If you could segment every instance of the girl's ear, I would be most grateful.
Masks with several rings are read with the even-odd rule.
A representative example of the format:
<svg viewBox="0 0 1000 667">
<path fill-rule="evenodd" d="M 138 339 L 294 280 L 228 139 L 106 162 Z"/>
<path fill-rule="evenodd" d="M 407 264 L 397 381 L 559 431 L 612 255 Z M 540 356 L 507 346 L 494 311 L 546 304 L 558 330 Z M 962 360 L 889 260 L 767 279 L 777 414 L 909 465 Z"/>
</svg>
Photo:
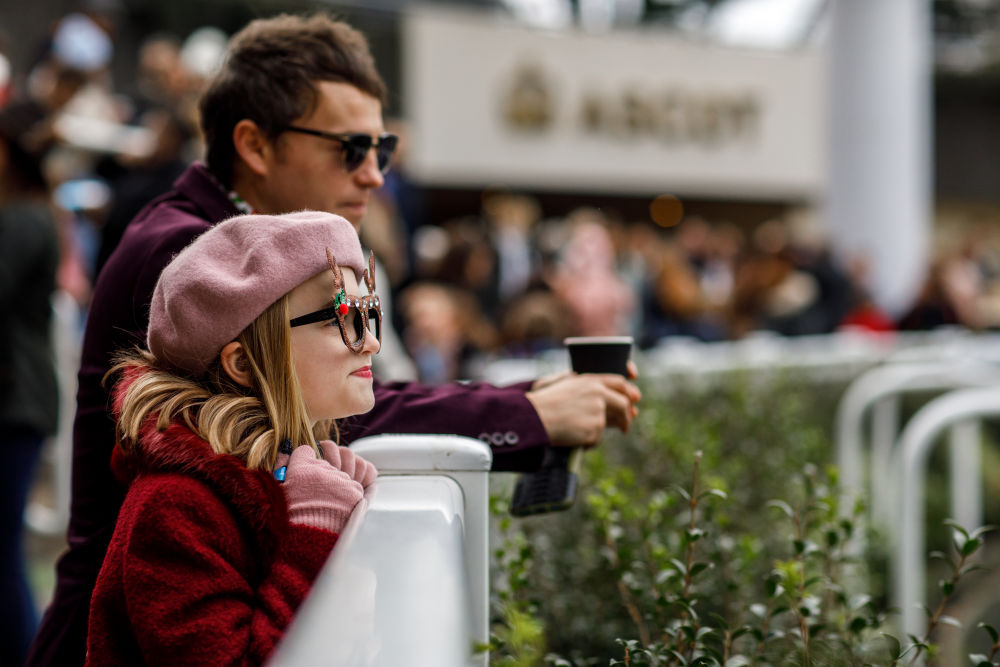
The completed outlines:
<svg viewBox="0 0 1000 667">
<path fill-rule="evenodd" d="M 225 372 L 232 380 L 241 385 L 247 387 L 251 387 L 251 378 L 250 365 L 243 347 L 239 342 L 233 341 L 224 346 L 220 353 L 220 362 Z"/>
</svg>

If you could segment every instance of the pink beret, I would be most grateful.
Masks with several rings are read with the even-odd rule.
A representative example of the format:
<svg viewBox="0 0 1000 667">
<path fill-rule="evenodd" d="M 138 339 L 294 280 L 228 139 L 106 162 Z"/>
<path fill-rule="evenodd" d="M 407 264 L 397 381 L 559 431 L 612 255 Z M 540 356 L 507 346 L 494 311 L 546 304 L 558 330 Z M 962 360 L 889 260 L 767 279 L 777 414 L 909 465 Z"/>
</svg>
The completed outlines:
<svg viewBox="0 0 1000 667">
<path fill-rule="evenodd" d="M 356 230 L 348 221 L 337 215 L 313 211 L 303 211 L 278 216 L 250 215 L 234 217 L 218 224 L 203 234 L 177 255 L 162 271 L 153 293 L 147 336 L 148 347 L 158 360 L 199 375 L 207 370 L 223 348 L 278 299 L 318 273 L 329 270 L 326 252 L 328 247 L 341 269 L 352 268 L 360 284 L 365 265 Z"/>
</svg>

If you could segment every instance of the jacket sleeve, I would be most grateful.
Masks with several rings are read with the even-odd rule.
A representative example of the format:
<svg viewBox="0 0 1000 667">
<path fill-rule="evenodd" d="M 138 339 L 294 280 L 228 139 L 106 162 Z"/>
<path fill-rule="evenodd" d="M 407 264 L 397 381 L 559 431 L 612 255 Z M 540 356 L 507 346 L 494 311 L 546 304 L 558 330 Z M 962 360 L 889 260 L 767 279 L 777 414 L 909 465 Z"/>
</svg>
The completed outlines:
<svg viewBox="0 0 1000 667">
<path fill-rule="evenodd" d="M 529 471 L 538 469 L 549 441 L 540 419 L 526 395 L 531 383 L 522 383 L 500 388 L 486 383 L 452 383 L 438 386 L 415 383 L 382 383 L 375 380 L 375 406 L 370 412 L 345 419 L 340 424 L 342 442 L 347 443 L 365 436 L 390 433 L 456 434 L 480 439 L 490 445 L 493 453 L 492 471 Z"/>
<path fill-rule="evenodd" d="M 146 664 L 204 664 L 218 665 L 261 664 L 277 644 L 338 538 L 334 532 L 292 524 L 276 545 L 270 565 L 253 543 L 260 536 L 247 534 L 247 526 L 241 526 L 219 498 L 195 480 L 173 476 L 159 485 L 138 508 L 123 562 L 122 583 L 131 626 Z"/>
</svg>

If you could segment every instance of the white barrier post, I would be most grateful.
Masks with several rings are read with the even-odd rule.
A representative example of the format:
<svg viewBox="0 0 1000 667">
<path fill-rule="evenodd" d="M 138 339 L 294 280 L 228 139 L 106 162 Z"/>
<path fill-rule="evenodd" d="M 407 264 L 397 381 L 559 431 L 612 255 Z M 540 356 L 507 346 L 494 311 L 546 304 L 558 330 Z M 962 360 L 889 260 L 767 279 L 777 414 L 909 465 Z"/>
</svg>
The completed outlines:
<svg viewBox="0 0 1000 667">
<path fill-rule="evenodd" d="M 902 632 L 922 637 L 927 623 L 922 619 L 926 579 L 924 523 L 925 519 L 924 498 L 927 459 L 931 448 L 942 431 L 949 426 L 961 421 L 1000 416 L 1000 387 L 981 388 L 956 390 L 934 400 L 918 411 L 902 431 L 896 451 L 895 468 L 901 481 L 899 500 L 901 521 L 898 539 L 892 564 L 894 597 L 902 615 Z M 962 485 L 982 487 L 976 470 L 976 480 L 966 479 Z M 972 529 L 978 527 L 974 521 L 964 527 Z"/>
<path fill-rule="evenodd" d="M 386 435 L 355 440 L 351 448 L 379 468 L 379 476 L 366 508 L 355 512 L 270 664 L 276 666 L 399 667 L 487 667 L 489 653 L 473 649 L 489 642 L 488 475 L 492 460 L 491 450 L 478 439 L 441 435 Z"/>
</svg>

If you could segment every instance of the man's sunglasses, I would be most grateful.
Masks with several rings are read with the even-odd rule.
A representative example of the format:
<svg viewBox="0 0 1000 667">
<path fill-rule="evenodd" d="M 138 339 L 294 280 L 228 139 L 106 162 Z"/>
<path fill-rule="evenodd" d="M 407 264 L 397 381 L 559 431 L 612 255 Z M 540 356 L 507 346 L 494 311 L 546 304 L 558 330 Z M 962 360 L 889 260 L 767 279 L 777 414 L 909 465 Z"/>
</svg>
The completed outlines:
<svg viewBox="0 0 1000 667">
<path fill-rule="evenodd" d="M 294 132 L 319 137 L 327 140 L 339 142 L 342 147 L 345 171 L 352 172 L 363 164 L 370 149 L 375 148 L 378 167 L 381 173 L 385 173 L 388 169 L 399 140 L 396 135 L 386 133 L 379 136 L 376 144 L 372 136 L 364 133 L 350 134 L 338 134 L 297 126 L 290 125 L 281 127 L 282 131 Z"/>
</svg>

